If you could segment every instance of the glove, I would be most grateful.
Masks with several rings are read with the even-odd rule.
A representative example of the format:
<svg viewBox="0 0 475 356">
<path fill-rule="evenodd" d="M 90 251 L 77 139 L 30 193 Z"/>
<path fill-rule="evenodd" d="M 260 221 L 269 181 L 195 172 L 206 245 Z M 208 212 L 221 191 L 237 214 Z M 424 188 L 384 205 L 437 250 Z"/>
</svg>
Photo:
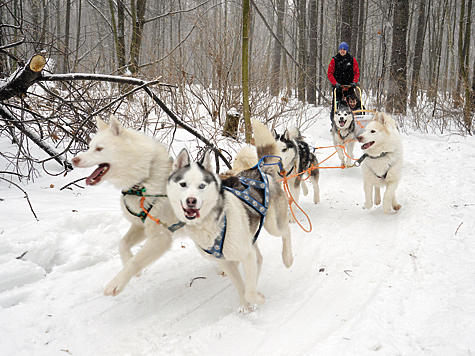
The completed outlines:
<svg viewBox="0 0 475 356">
<path fill-rule="evenodd" d="M 335 84 L 335 89 L 338 90 L 342 89 L 341 88 L 341 85 L 338 83 Z"/>
<path fill-rule="evenodd" d="M 356 88 L 357 84 L 354 82 L 351 83 L 351 88 L 354 89 Z"/>
</svg>

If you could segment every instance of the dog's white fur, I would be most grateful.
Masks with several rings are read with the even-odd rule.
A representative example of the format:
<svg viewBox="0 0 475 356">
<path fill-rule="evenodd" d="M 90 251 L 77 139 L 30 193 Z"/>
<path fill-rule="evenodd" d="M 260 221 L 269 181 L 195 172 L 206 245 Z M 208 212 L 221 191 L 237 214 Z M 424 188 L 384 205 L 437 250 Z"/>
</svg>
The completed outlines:
<svg viewBox="0 0 475 356">
<path fill-rule="evenodd" d="M 109 169 L 100 178 L 95 180 L 88 178 L 87 183 L 91 185 L 99 184 L 102 179 L 108 181 L 118 188 L 124 190 L 128 190 L 138 183 L 146 189 L 146 195 L 166 194 L 166 185 L 172 166 L 172 160 L 169 156 L 166 147 L 140 132 L 123 127 L 113 115 L 108 126 L 102 119 L 97 119 L 98 131 L 91 141 L 89 150 L 73 158 L 72 163 L 79 168 L 87 168 L 105 163 L 109 165 Z M 122 197 L 121 204 L 125 218 L 130 221 L 131 226 L 120 242 L 119 247 L 120 254 L 123 264 L 123 268 L 110 282 L 105 288 L 104 294 L 114 296 L 120 293 L 134 275 L 139 275 L 144 268 L 157 259 L 170 248 L 172 240 L 171 232 L 148 218 L 144 221 L 128 212 L 124 203 L 135 213 L 141 213 L 139 196 L 126 195 Z M 145 203 L 150 203 L 155 200 L 150 215 L 170 225 L 178 222 L 166 197 L 153 198 L 147 197 Z M 134 256 L 131 252 L 131 248 L 145 239 L 146 241 L 143 246 Z"/>
<path fill-rule="evenodd" d="M 356 135 L 355 126 L 355 118 L 353 112 L 345 106 L 338 108 L 333 117 L 332 134 L 334 144 L 342 166 L 349 166 L 353 164 L 352 160 Z M 345 149 L 347 154 L 346 156 L 344 150 Z M 344 149 L 341 146 L 345 147 Z"/>
<path fill-rule="evenodd" d="M 191 162 L 187 151 L 183 149 L 177 157 L 173 169 L 174 173 L 170 177 L 168 185 L 168 195 L 175 213 L 182 221 L 186 222 L 185 232 L 192 238 L 201 254 L 206 258 L 215 261 L 229 277 L 236 288 L 240 298 L 241 305 L 247 308 L 251 302 L 260 305 L 265 302 L 265 297 L 257 291 L 257 283 L 263 260 L 257 245 L 252 243 L 257 224 L 252 224 L 245 209 L 249 209 L 243 201 L 227 190 L 220 193 L 221 180 L 213 171 L 211 156 L 207 152 L 201 163 Z M 269 180 L 270 200 L 264 226 L 268 233 L 275 236 L 282 236 L 283 246 L 282 256 L 284 264 L 288 269 L 293 263 L 291 243 L 291 232 L 286 218 L 287 212 L 287 201 L 284 193 L 273 176 L 278 170 L 276 166 L 271 168 L 266 167 L 266 171 L 272 170 L 273 174 L 268 175 Z M 253 120 L 253 126 L 258 157 L 262 158 L 262 152 L 267 150 L 267 154 L 276 153 L 276 143 L 270 131 L 259 121 Z M 222 212 L 226 214 L 227 225 L 223 249 L 224 259 L 218 259 L 203 250 L 212 247 L 216 238 L 221 235 L 223 226 Z M 184 212 L 189 200 L 195 198 L 197 214 L 191 217 Z M 239 263 L 242 263 L 245 278 L 243 279 L 238 269 Z M 242 167 L 246 167 L 250 163 L 245 161 L 236 163 Z M 246 154 L 251 151 L 245 151 L 240 157 L 253 157 Z M 210 179 L 211 174 L 215 179 Z"/>
<path fill-rule="evenodd" d="M 390 212 L 391 208 L 397 211 L 401 208 L 396 199 L 395 192 L 401 178 L 403 159 L 403 152 L 402 141 L 396 124 L 390 115 L 381 112 L 377 112 L 373 120 L 369 122 L 364 131 L 358 138 L 358 141 L 363 144 L 361 149 L 369 156 L 364 159 L 361 165 L 364 182 L 365 202 L 364 206 L 367 210 L 373 206 L 373 186 L 374 188 L 374 204 L 378 206 L 381 202 L 380 187 L 387 187 L 383 199 L 383 209 L 384 213 Z"/>
</svg>

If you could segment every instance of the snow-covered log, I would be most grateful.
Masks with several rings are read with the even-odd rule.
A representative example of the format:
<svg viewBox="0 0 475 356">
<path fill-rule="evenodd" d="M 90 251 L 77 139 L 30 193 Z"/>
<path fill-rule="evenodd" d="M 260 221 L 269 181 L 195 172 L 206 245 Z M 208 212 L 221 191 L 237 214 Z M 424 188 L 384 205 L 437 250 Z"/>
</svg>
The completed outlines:
<svg viewBox="0 0 475 356">
<path fill-rule="evenodd" d="M 41 55 L 37 54 L 32 57 L 25 66 L 19 68 L 9 77 L 3 80 L 0 80 L 0 100 L 6 100 L 16 95 L 21 96 L 25 95 L 29 87 L 34 84 L 38 77 L 41 76 L 42 71 L 46 64 L 46 59 Z"/>
</svg>

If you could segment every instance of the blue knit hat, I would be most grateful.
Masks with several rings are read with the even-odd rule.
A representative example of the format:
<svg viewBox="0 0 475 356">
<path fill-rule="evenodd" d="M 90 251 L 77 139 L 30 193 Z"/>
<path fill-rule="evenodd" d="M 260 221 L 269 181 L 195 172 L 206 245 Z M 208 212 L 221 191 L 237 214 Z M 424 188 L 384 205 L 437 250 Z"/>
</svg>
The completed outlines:
<svg viewBox="0 0 475 356">
<path fill-rule="evenodd" d="M 344 50 L 348 51 L 349 49 L 348 44 L 346 42 L 342 42 L 339 46 L 338 50 L 344 49 Z"/>
</svg>

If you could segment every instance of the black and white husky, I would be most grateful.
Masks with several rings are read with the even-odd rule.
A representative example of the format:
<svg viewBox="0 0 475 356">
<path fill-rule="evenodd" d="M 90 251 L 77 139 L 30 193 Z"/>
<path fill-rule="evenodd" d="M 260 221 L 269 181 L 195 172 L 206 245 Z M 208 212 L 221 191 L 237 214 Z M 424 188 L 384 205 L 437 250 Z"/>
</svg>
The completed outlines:
<svg viewBox="0 0 475 356">
<path fill-rule="evenodd" d="M 355 116 L 348 106 L 344 105 L 340 105 L 335 113 L 333 117 L 331 130 L 334 144 L 336 148 L 342 166 L 348 166 L 352 165 L 352 160 L 356 135 L 356 131 Z M 341 146 L 345 146 L 346 152 L 349 157 L 346 156 L 344 150 Z"/>
<path fill-rule="evenodd" d="M 314 153 L 311 152 L 308 144 L 304 141 L 298 128 L 294 127 L 286 129 L 284 133 L 280 135 L 274 129 L 274 137 L 277 143 L 283 167 L 289 177 L 304 172 L 313 166 L 318 166 L 318 161 Z M 289 188 L 294 200 L 298 203 L 301 187 L 305 196 L 308 194 L 308 189 L 303 179 L 306 179 L 307 174 L 302 174 L 289 179 Z M 318 181 L 319 179 L 319 169 L 312 169 L 309 174 L 313 186 L 314 194 L 313 200 L 316 205 L 320 202 Z M 289 219 L 293 222 L 293 216 Z"/>
<path fill-rule="evenodd" d="M 290 267 L 293 262 L 291 243 L 291 234 L 287 218 L 287 200 L 284 192 L 276 180 L 279 169 L 276 165 L 260 165 L 256 168 L 243 171 L 232 177 L 222 180 L 213 171 L 211 155 L 207 151 L 200 162 L 190 162 L 188 151 L 182 150 L 176 158 L 171 176 L 168 181 L 168 196 L 175 213 L 181 221 L 185 223 L 185 233 L 192 238 L 201 254 L 207 258 L 216 261 L 231 280 L 239 294 L 241 304 L 247 308 L 251 302 L 260 305 L 265 302 L 265 297 L 256 290 L 263 259 L 256 242 L 257 235 L 262 225 L 269 234 L 282 237 L 283 247 L 282 257 L 285 267 Z M 275 140 L 265 125 L 254 119 L 253 126 L 258 158 L 278 153 Z M 244 281 L 238 269 L 240 262 L 244 272 Z M 274 160 L 276 158 L 265 158 L 266 162 Z"/>
</svg>

